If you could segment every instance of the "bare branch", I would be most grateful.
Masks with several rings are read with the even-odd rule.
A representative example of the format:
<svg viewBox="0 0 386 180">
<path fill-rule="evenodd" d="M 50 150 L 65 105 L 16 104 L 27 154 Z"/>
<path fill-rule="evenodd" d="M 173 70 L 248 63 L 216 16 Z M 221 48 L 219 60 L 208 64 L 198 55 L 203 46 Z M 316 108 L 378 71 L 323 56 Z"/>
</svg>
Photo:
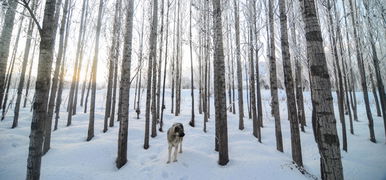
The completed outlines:
<svg viewBox="0 0 386 180">
<path fill-rule="evenodd" d="M 15 1 L 20 4 L 24 7 L 25 7 L 28 12 L 29 12 L 35 23 L 38 29 L 40 36 L 42 36 L 42 30 L 41 26 L 36 17 L 33 11 L 29 6 L 29 0 L 22 0 L 18 1 Z"/>
</svg>

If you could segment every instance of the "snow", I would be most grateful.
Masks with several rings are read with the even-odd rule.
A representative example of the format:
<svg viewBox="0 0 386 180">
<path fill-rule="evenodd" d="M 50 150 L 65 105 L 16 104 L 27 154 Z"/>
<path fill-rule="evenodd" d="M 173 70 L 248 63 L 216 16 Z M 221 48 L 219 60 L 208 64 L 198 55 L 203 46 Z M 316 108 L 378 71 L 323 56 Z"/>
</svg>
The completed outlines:
<svg viewBox="0 0 386 180">
<path fill-rule="evenodd" d="M 238 114 L 228 113 L 229 156 L 231 161 L 224 167 L 217 165 L 218 153 L 214 151 L 214 115 L 213 98 L 211 102 L 211 118 L 208 123 L 208 133 L 203 133 L 203 116 L 198 114 L 197 99 L 195 104 L 196 120 L 196 127 L 192 128 L 188 124 L 191 117 L 191 108 L 190 89 L 182 90 L 181 115 L 176 117 L 170 113 L 170 90 L 166 91 L 166 107 L 164 121 L 164 133 L 157 132 L 158 136 L 150 139 L 150 147 L 147 151 L 143 149 L 144 128 L 144 113 L 145 95 L 141 100 L 141 112 L 140 119 L 136 119 L 136 115 L 133 109 L 133 92 L 130 101 L 130 113 L 128 141 L 128 163 L 119 170 L 115 167 L 115 160 L 117 152 L 118 122 L 104 134 L 103 132 L 104 104 L 106 90 L 97 90 L 95 136 L 90 142 L 86 141 L 88 122 L 88 114 L 83 114 L 83 109 L 79 107 L 70 127 L 66 127 L 67 116 L 65 102 L 61 109 L 61 116 L 58 129 L 52 133 L 51 150 L 42 158 L 41 179 L 156 179 L 258 179 L 320 179 L 319 155 L 311 128 L 311 104 L 309 92 L 305 92 L 305 102 L 307 125 L 305 133 L 301 133 L 302 153 L 305 168 L 309 174 L 304 175 L 297 170 L 291 161 L 289 121 L 288 123 L 285 96 L 284 90 L 279 92 L 280 108 L 284 147 L 284 153 L 276 151 L 273 119 L 270 115 L 270 109 L 269 105 L 270 95 L 269 90 L 262 90 L 264 127 L 262 131 L 262 144 L 258 143 L 257 139 L 252 136 L 252 121 L 245 117 L 245 127 L 243 131 L 238 130 Z M 348 116 L 346 116 L 348 143 L 348 153 L 342 151 L 342 160 L 345 179 L 386 179 L 386 152 L 385 135 L 382 118 L 374 115 L 374 126 L 377 140 L 376 144 L 370 142 L 367 123 L 362 94 L 357 92 L 359 122 L 354 122 L 355 135 L 349 134 L 349 123 Z M 7 116 L 0 124 L 0 180 L 11 180 L 25 179 L 29 140 L 31 115 L 30 107 L 21 109 L 19 126 L 15 129 L 11 129 L 13 111 L 9 110 Z M 184 123 L 186 135 L 183 142 L 183 153 L 178 155 L 178 162 L 167 164 L 167 150 L 166 131 L 175 122 Z M 337 117 L 339 137 L 341 137 L 341 127 Z M 63 98 L 67 100 L 68 90 L 65 90 Z M 374 102 L 371 98 L 371 108 L 375 111 Z M 248 115 L 245 101 L 245 114 Z M 338 111 L 335 103 L 335 115 Z M 196 99 L 199 91 L 195 91 Z"/>
</svg>

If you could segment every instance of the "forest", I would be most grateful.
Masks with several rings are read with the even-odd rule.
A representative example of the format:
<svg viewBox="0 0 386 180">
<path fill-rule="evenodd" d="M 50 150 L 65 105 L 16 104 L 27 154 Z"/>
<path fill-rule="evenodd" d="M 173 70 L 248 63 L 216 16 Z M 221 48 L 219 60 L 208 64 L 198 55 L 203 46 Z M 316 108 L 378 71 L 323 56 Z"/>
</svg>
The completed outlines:
<svg viewBox="0 0 386 180">
<path fill-rule="evenodd" d="M 386 2 L 382 0 L 0 0 L 0 179 L 148 179 L 321 179 L 326 180 L 361 179 L 386 180 L 386 140 Z"/>
</svg>

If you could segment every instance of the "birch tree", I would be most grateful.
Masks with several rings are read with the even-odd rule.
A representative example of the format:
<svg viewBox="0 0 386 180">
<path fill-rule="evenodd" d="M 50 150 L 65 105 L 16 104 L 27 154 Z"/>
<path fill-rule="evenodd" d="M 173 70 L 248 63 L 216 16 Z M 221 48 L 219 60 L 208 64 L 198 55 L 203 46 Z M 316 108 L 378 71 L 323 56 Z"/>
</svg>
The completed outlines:
<svg viewBox="0 0 386 180">
<path fill-rule="evenodd" d="M 336 121 L 334 115 L 333 103 L 332 99 L 330 78 L 328 72 L 326 59 L 323 46 L 323 41 L 316 9 L 316 4 L 314 0 L 300 0 L 300 4 L 302 9 L 302 15 L 305 25 L 305 33 L 307 49 L 307 57 L 309 61 L 310 71 L 310 76 L 311 98 L 313 103 L 312 122 L 315 140 L 318 146 L 320 158 L 321 175 L 322 179 L 343 179 L 343 169 L 341 159 L 339 144 L 339 139 L 337 134 Z"/>
<path fill-rule="evenodd" d="M 118 155 L 116 161 L 116 167 L 121 168 L 127 161 L 127 146 L 128 124 L 129 105 L 130 87 L 130 72 L 131 64 L 132 44 L 133 24 L 134 4 L 134 0 L 129 0 L 128 5 L 126 12 L 125 33 L 124 41 L 123 62 L 122 60 L 121 80 L 119 104 L 119 109 L 121 109 L 121 113 L 118 114 L 118 119 L 120 119 L 119 133 L 118 138 Z"/>
</svg>

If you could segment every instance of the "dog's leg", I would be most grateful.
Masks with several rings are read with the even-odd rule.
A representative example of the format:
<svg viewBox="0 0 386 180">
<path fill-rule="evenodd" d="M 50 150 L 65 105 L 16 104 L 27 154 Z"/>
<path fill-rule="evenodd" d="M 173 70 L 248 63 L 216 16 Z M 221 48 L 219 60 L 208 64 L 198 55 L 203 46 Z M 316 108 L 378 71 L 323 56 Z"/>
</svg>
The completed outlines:
<svg viewBox="0 0 386 180">
<path fill-rule="evenodd" d="M 168 159 L 167 163 L 170 163 L 171 157 L 171 153 L 172 147 L 169 143 L 168 150 Z"/>
<path fill-rule="evenodd" d="M 180 148 L 179 153 L 182 153 L 182 141 L 178 144 L 180 144 Z"/>
<path fill-rule="evenodd" d="M 178 145 L 178 143 L 176 147 L 175 146 L 174 154 L 174 158 L 173 162 L 176 162 L 177 160 L 177 159 Z"/>
</svg>

